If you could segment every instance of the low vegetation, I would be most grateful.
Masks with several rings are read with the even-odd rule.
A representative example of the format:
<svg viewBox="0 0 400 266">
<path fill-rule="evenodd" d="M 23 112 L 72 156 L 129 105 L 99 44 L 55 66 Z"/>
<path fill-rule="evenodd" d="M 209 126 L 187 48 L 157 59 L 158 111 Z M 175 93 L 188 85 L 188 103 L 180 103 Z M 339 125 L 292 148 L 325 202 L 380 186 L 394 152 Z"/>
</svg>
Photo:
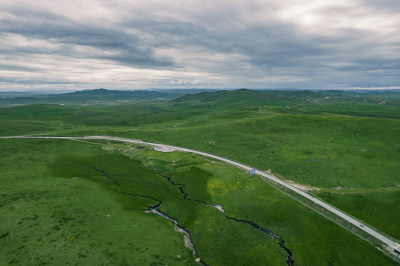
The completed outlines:
<svg viewBox="0 0 400 266">
<path fill-rule="evenodd" d="M 249 225 L 228 219 L 216 209 L 195 201 L 185 200 L 179 188 L 159 174 L 169 176 L 177 184 L 185 184 L 184 190 L 191 199 L 223 205 L 227 216 L 251 221 L 279 235 L 293 254 L 293 260 L 299 265 L 349 265 L 362 263 L 366 265 L 391 265 L 392 261 L 355 236 L 298 203 L 257 178 L 250 178 L 239 170 L 187 154 L 154 152 L 150 150 L 104 143 L 97 144 L 38 140 L 4 140 L 0 141 L 0 155 L 2 199 L 1 216 L 7 219 L 0 226 L 0 244 L 7 248 L 2 258 L 10 263 L 24 264 L 32 260 L 43 263 L 61 263 L 63 259 L 73 263 L 99 264 L 116 261 L 120 264 L 187 265 L 195 262 L 189 251 L 183 244 L 183 235 L 174 231 L 172 223 L 155 214 L 143 213 L 150 206 L 154 206 L 158 201 L 130 195 L 145 195 L 162 201 L 159 210 L 178 220 L 190 232 L 200 258 L 210 265 L 253 263 L 285 264 L 289 254 L 277 244 L 277 239 L 269 237 Z M 183 96 L 177 94 L 161 97 L 150 94 L 132 96 L 113 94 L 97 91 L 96 102 L 86 101 L 94 95 L 84 95 L 85 103 L 70 95 L 37 100 L 34 96 L 25 105 L 9 107 L 22 99 L 2 99 L 0 111 L 0 135 L 108 135 L 134 138 L 191 148 L 224 156 L 275 174 L 293 183 L 372 226 L 395 238 L 400 239 L 399 218 L 400 185 L 398 175 L 400 171 L 400 94 L 393 92 L 378 93 L 283 91 L 238 91 L 205 92 Z M 17 242 L 13 240 L 17 232 L 25 239 Z M 65 252 L 66 256 L 48 256 L 49 252 L 57 254 Z M 142 246 L 134 239 L 143 239 Z M 62 230 L 53 229 L 57 224 Z"/>
<path fill-rule="evenodd" d="M 0 259 L 10 264 L 93 264 L 194 265 L 195 261 L 189 249 L 185 248 L 183 235 L 174 231 L 171 223 L 159 216 L 144 211 L 160 202 L 159 210 L 178 221 L 190 234 L 198 255 L 207 265 L 267 265 L 285 265 L 290 254 L 279 246 L 279 240 L 283 240 L 286 248 L 291 252 L 290 260 L 299 265 L 319 264 L 350 265 L 360 263 L 366 265 L 392 265 L 391 260 L 364 241 L 271 187 L 256 177 L 250 177 L 242 171 L 220 163 L 189 154 L 177 153 L 161 153 L 147 148 L 103 143 L 86 143 L 63 140 L 32 140 L 1 140 L 2 167 L 1 184 L 3 190 L 0 213 L 3 218 L 0 228 L 3 237 L 0 241 L 2 251 Z M 250 221 L 267 230 L 277 238 L 259 230 L 241 220 Z M 218 204 L 224 209 L 226 216 L 239 220 L 228 219 L 218 209 L 206 204 Z"/>
</svg>

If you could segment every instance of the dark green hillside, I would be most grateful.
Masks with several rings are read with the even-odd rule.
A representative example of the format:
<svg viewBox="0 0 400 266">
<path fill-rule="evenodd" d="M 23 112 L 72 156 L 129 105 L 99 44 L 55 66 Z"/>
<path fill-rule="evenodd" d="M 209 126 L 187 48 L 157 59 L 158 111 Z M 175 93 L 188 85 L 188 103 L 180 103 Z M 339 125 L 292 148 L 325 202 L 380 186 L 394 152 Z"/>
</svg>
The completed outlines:
<svg viewBox="0 0 400 266">
<path fill-rule="evenodd" d="M 226 90 L 211 92 L 205 92 L 194 94 L 189 94 L 173 100 L 171 101 L 179 106 L 183 105 L 200 106 L 204 107 L 205 106 L 212 108 L 225 107 L 244 107 L 266 105 L 281 105 L 284 103 L 300 103 L 307 102 L 311 99 L 322 97 L 315 92 L 307 91 L 258 91 L 246 89 L 239 89 L 237 90 Z"/>
</svg>

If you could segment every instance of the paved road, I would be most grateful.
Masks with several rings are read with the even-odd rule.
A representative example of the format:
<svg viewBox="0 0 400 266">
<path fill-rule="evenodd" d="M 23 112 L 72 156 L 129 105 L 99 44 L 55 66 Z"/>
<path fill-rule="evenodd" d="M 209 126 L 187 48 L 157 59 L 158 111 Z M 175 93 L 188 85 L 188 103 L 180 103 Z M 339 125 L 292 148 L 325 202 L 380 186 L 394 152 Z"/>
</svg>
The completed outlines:
<svg viewBox="0 0 400 266">
<path fill-rule="evenodd" d="M 314 197 L 279 179 L 271 175 L 258 170 L 256 170 L 255 173 L 281 185 L 312 201 L 316 204 L 333 213 L 360 229 L 379 240 L 390 247 L 394 251 L 400 253 L 400 244 L 389 239 L 378 232 L 354 219 L 343 212 Z M 196 154 L 222 161 L 248 171 L 255 168 L 234 161 L 229 159 L 199 151 L 175 146 L 154 143 L 146 142 L 139 140 L 107 136 L 93 136 L 71 137 L 61 137 L 39 136 L 10 136 L 8 137 L 0 137 L 1 138 L 31 138 L 54 139 L 80 139 L 78 140 L 87 139 L 93 140 L 94 139 L 108 140 L 145 145 L 156 146 L 168 150 L 174 150 Z"/>
</svg>

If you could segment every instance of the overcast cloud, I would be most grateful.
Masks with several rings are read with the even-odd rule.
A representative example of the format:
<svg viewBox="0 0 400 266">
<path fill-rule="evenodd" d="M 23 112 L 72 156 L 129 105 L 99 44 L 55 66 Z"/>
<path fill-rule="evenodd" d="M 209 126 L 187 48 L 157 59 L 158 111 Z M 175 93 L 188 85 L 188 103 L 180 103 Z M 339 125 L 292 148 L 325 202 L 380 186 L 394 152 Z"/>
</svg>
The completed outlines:
<svg viewBox="0 0 400 266">
<path fill-rule="evenodd" d="M 64 0 L 0 0 L 0 90 L 55 89 L 92 89 L 102 87 L 112 89 L 178 88 L 294 88 L 313 89 L 382 88 L 400 88 L 400 1 L 348 0 L 329 1 L 325 0 L 293 1 L 286 0 L 206 1 L 182 0 L 171 1 L 153 0 L 140 1 Z"/>
</svg>

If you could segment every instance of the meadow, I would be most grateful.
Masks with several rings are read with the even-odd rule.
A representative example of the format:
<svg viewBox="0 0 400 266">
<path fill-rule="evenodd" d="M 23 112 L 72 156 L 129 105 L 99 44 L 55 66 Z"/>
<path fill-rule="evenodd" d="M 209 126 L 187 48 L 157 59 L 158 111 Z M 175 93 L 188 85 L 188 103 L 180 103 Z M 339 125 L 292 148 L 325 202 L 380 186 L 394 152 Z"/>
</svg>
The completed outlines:
<svg viewBox="0 0 400 266">
<path fill-rule="evenodd" d="M 240 90 L 236 91 L 207 92 L 160 100 L 153 96 L 131 99 L 127 102 L 115 100 L 107 102 L 101 95 L 102 103 L 77 101 L 69 96 L 70 104 L 60 105 L 66 99 L 57 98 L 58 103 L 47 99 L 45 104 L 32 104 L 0 108 L 0 135 L 42 134 L 47 135 L 105 135 L 127 137 L 191 148 L 227 157 L 272 173 L 287 181 L 300 185 L 313 194 L 394 238 L 400 239 L 399 219 L 400 173 L 400 95 L 395 93 L 311 92 L 262 92 Z M 117 149 L 126 152 L 124 147 L 116 148 L 110 144 L 97 148 L 101 144 L 66 143 L 61 141 L 54 145 L 38 140 L 1 141 L 2 171 L 15 163 L 24 164 L 12 154 L 30 154 L 42 150 L 41 146 L 59 151 L 54 153 L 39 152 L 37 160 L 43 166 L 19 174 L 28 178 L 33 173 L 38 173 L 65 186 L 65 181 L 85 173 L 84 183 L 87 189 L 96 184 L 93 192 L 97 202 L 106 194 L 109 206 L 122 209 L 120 215 L 132 215 L 133 219 L 148 219 L 149 214 L 143 215 L 143 208 L 154 202 L 126 197 L 124 193 L 146 192 L 164 201 L 159 208 L 177 219 L 190 231 L 200 257 L 210 264 L 222 265 L 228 261 L 238 263 L 254 260 L 256 266 L 268 261 L 272 265 L 285 263 L 288 255 L 276 243 L 276 239 L 269 239 L 252 228 L 225 218 L 217 209 L 182 199 L 179 189 L 160 176 L 154 180 L 155 173 L 161 169 L 165 175 L 172 176 L 176 182 L 186 184 L 185 189 L 194 199 L 223 205 L 227 215 L 250 220 L 280 235 L 293 253 L 293 260 L 300 265 L 353 265 L 362 261 L 366 265 L 384 265 L 394 263 L 379 255 L 370 245 L 276 190 L 257 178 L 250 178 L 238 170 L 181 154 L 161 154 L 145 149 L 132 149 L 132 154 L 119 155 Z M 180 261 L 177 256 L 150 261 L 151 254 L 145 250 L 142 257 L 147 263 L 184 264 L 193 263 L 190 253 L 182 244 L 183 237 L 174 231 L 171 224 L 157 217 L 169 236 L 156 236 L 162 239 L 154 250 L 158 250 L 165 245 L 176 248 L 162 254 L 181 254 Z M 92 168 L 75 166 L 79 165 L 92 165 L 119 178 L 119 187 Z M 128 173 L 141 173 L 133 176 L 152 176 L 152 184 L 136 183 L 133 187 Z M 58 186 L 42 182 L 25 182 L 26 188 L 32 185 L 50 189 Z M 31 150 L 28 144 L 17 148 L 3 145 L 9 142 L 16 146 L 36 141 L 42 144 Z M 176 244 L 165 244 L 171 235 L 175 235 Z M 170 161 L 189 161 L 171 168 Z M 262 243 L 250 251 L 246 248 L 250 243 Z M 77 192 L 75 201 L 81 204 L 85 201 Z M 101 228 L 92 219 L 87 227 Z M 10 169 L 9 174 L 23 170 L 19 167 Z M 23 183 L 15 183 L 14 190 L 21 188 Z M 114 228 L 120 228 L 116 224 L 122 222 L 116 218 Z M 232 232 L 241 232 L 236 240 Z M 116 242 L 106 247 L 111 251 Z M 212 251 L 208 243 L 217 245 Z M 123 256 L 114 249 L 116 257 Z M 82 145 L 77 150 L 71 145 Z M 133 238 L 140 239 L 144 235 L 137 235 Z M 187 176 L 200 176 L 193 180 Z M 13 183 L 12 178 L 3 184 Z M 88 217 L 90 208 L 85 206 Z M 130 258 L 131 263 L 140 261 Z M 139 184 L 138 191 L 132 188 Z M 69 240 L 64 245 L 76 242 Z M 318 245 L 318 250 L 309 248 Z"/>
<path fill-rule="evenodd" d="M 0 213 L 2 220 L 0 227 L 1 261 L 11 264 L 53 265 L 57 264 L 78 265 L 196 265 L 195 261 L 189 249 L 185 248 L 183 235 L 174 231 L 172 223 L 157 215 L 144 212 L 150 207 L 160 203 L 159 210 L 178 221 L 190 234 L 199 258 L 208 265 L 287 265 L 289 259 L 296 265 L 352 265 L 360 263 L 364 265 L 395 265 L 394 261 L 366 242 L 275 189 L 261 180 L 233 167 L 197 156 L 178 152 L 168 153 L 157 152 L 150 148 L 101 142 L 80 142 L 64 140 L 1 140 L 1 142 L 1 188 L 2 192 Z M 260 231 L 244 221 L 250 221 L 270 232 Z M 223 207 L 226 217 L 218 209 L 206 204 L 218 204 Z M 281 240 L 290 253 L 280 246 Z"/>
</svg>

